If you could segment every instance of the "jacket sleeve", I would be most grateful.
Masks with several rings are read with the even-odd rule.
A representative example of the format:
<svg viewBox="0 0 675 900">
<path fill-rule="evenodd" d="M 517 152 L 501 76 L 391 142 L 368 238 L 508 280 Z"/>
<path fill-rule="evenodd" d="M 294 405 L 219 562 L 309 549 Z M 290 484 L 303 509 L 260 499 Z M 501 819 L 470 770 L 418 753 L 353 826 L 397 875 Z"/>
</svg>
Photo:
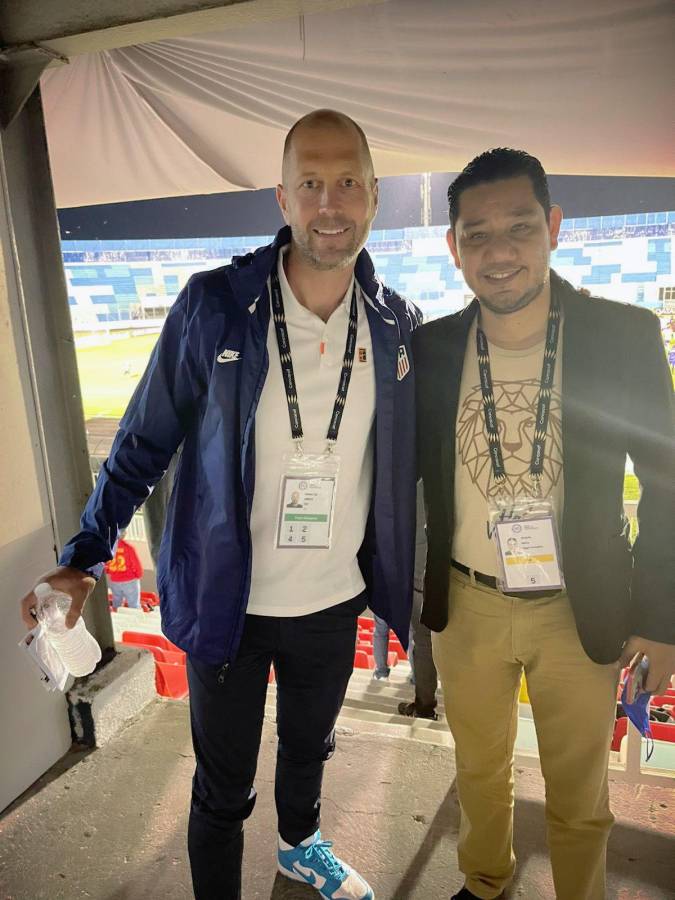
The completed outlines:
<svg viewBox="0 0 675 900">
<path fill-rule="evenodd" d="M 80 522 L 81 530 L 64 547 L 58 563 L 81 569 L 98 578 L 103 570 L 103 563 L 113 557 L 113 549 L 120 529 L 126 527 L 137 509 L 166 470 L 175 451 L 183 439 L 205 388 L 197 367 L 197 342 L 200 336 L 196 333 L 190 281 L 173 304 L 145 371 L 122 419 L 109 456 L 103 465 Z"/>
<path fill-rule="evenodd" d="M 639 531 L 633 550 L 632 602 L 634 632 L 646 638 L 675 644 L 675 409 L 672 378 L 666 359 L 658 321 L 655 316 L 648 316 L 641 328 L 634 328 L 629 357 L 631 371 L 629 408 L 627 414 L 629 434 L 628 451 L 641 487 L 641 495 L 637 512 Z"/>
</svg>

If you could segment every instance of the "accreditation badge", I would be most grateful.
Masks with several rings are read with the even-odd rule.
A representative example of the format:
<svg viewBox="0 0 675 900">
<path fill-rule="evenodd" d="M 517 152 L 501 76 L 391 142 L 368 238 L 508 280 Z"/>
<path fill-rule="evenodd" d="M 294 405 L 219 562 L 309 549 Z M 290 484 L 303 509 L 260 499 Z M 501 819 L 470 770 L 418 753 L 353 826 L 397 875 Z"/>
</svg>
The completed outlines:
<svg viewBox="0 0 675 900">
<path fill-rule="evenodd" d="M 327 549 L 331 547 L 333 523 L 340 461 L 338 456 L 331 452 L 312 454 L 302 452 L 284 456 L 279 495 L 279 508 L 276 535 L 276 547 L 280 549 Z"/>
<path fill-rule="evenodd" d="M 498 571 L 497 582 L 499 589 L 505 593 L 564 589 L 564 582 L 554 506 L 551 498 L 539 498 L 523 496 L 513 499 L 493 501 L 489 508 L 489 528 L 497 551 Z"/>
</svg>

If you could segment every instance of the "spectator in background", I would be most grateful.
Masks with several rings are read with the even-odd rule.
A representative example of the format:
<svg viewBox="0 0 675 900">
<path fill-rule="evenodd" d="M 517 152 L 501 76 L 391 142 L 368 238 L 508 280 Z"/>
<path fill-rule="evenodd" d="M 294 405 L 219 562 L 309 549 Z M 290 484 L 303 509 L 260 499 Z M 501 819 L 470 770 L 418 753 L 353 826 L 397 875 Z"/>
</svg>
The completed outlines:
<svg viewBox="0 0 675 900">
<path fill-rule="evenodd" d="M 426 558 L 426 536 L 424 503 L 421 481 L 417 491 L 416 530 L 416 541 L 413 606 L 409 640 L 408 657 L 411 668 L 410 682 L 415 686 L 415 699 L 411 701 L 402 701 L 398 706 L 399 714 L 410 717 L 417 717 L 438 720 L 436 715 L 438 678 L 432 655 L 431 632 L 420 620 L 423 603 L 423 587 Z M 390 672 L 388 663 L 389 627 L 384 620 L 374 614 L 375 626 L 373 640 L 373 653 L 375 661 L 374 680 L 388 679 Z"/>
<path fill-rule="evenodd" d="M 410 635 L 410 644 L 408 654 L 412 670 L 415 689 L 415 697 L 413 701 L 399 702 L 398 711 L 400 715 L 437 720 L 438 716 L 436 712 L 438 677 L 432 654 L 431 631 L 420 620 L 423 604 L 423 590 L 427 548 L 424 504 L 422 486 L 420 481 L 417 492 L 416 535 L 413 606 Z"/>
<path fill-rule="evenodd" d="M 422 486 L 420 481 L 417 491 L 416 536 L 413 606 L 409 640 L 408 657 L 411 668 L 410 682 L 415 686 L 415 699 L 411 701 L 401 701 L 398 706 L 399 714 L 410 717 L 428 718 L 435 721 L 438 717 L 436 713 L 438 677 L 432 654 L 431 632 L 420 620 L 423 603 L 423 587 L 426 558 L 426 538 L 425 515 Z M 387 679 L 390 673 L 388 661 L 389 629 L 385 621 L 374 615 L 375 625 L 373 641 L 373 653 L 375 661 L 375 670 L 373 676 L 376 680 Z"/>
<path fill-rule="evenodd" d="M 388 662 L 389 627 L 386 621 L 375 614 L 373 615 L 375 626 L 373 637 L 373 654 L 375 662 L 375 669 L 372 677 L 377 680 L 389 679 L 390 669 Z"/>
<path fill-rule="evenodd" d="M 140 609 L 141 579 L 143 572 L 143 568 L 135 549 L 125 540 L 126 528 L 120 532 L 120 536 L 117 542 L 113 559 L 105 564 L 105 570 L 112 595 L 113 610 L 117 610 L 126 600 L 128 608 Z"/>
</svg>

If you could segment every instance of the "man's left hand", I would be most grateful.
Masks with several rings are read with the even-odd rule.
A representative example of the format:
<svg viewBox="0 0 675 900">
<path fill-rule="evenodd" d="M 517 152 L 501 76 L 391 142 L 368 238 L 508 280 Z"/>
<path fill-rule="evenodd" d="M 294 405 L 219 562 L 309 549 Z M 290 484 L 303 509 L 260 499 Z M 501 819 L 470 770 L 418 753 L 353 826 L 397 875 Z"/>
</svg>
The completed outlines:
<svg viewBox="0 0 675 900">
<path fill-rule="evenodd" d="M 655 694 L 663 693 L 670 685 L 670 679 L 675 670 L 675 645 L 650 640 L 640 636 L 634 635 L 629 638 L 624 646 L 620 662 L 622 667 L 629 665 L 638 654 L 647 656 L 649 661 L 649 667 L 645 690 Z"/>
</svg>

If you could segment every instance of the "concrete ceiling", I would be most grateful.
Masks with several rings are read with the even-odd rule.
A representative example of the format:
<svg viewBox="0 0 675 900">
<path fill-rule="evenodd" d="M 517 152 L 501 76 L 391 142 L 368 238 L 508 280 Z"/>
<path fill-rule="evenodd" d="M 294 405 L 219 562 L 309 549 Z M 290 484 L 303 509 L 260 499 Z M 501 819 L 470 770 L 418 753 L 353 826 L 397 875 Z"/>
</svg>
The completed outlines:
<svg viewBox="0 0 675 900">
<path fill-rule="evenodd" d="M 28 44 L 38 45 L 64 57 L 186 36 L 298 16 L 380 3 L 385 0 L 228 0 L 217 2 L 210 0 L 100 0 L 94 4 L 89 0 L 4 0 L 0 5 L 0 48 L 14 48 Z"/>
</svg>

